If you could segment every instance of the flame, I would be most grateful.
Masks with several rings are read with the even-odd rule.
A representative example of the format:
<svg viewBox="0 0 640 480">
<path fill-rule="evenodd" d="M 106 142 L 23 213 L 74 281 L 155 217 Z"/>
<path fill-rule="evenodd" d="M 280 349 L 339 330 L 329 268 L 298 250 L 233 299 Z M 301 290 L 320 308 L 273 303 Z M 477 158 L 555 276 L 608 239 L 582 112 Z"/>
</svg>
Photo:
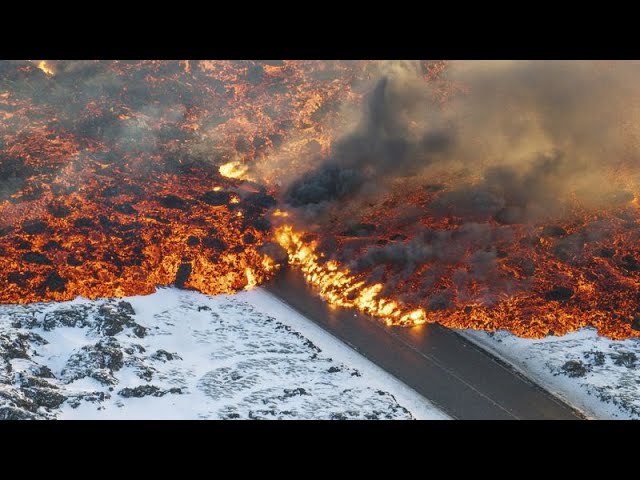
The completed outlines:
<svg viewBox="0 0 640 480">
<path fill-rule="evenodd" d="M 257 286 L 257 280 L 253 270 L 249 267 L 245 268 L 245 272 L 247 279 L 247 285 L 245 286 L 245 290 L 250 290 Z"/>
<path fill-rule="evenodd" d="M 407 309 L 395 301 L 380 296 L 383 285 L 378 283 L 367 287 L 364 281 L 360 280 L 347 269 L 338 265 L 336 261 L 321 262 L 320 257 L 316 250 L 316 242 L 306 243 L 302 240 L 303 234 L 295 231 L 291 225 L 284 225 L 277 229 L 275 235 L 280 245 L 287 251 L 290 264 L 299 267 L 304 274 L 306 280 L 317 289 L 319 295 L 329 303 L 334 306 L 357 309 L 365 313 L 382 319 L 389 325 L 418 325 L 427 322 L 426 312 L 422 309 Z"/>
<path fill-rule="evenodd" d="M 45 60 L 40 60 L 37 64 L 37 68 L 38 68 L 42 71 L 48 76 L 53 76 L 55 73 L 54 67 L 49 63 Z"/>
<path fill-rule="evenodd" d="M 225 177 L 237 179 L 244 179 L 248 171 L 248 166 L 244 165 L 238 161 L 233 161 L 219 166 L 219 173 Z"/>
</svg>

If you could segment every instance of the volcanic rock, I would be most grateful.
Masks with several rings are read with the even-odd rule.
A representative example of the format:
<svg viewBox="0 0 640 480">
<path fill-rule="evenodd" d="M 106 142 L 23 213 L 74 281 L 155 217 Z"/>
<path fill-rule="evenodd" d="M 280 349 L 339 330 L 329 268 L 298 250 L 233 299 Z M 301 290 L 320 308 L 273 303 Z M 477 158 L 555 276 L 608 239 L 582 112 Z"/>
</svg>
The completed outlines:
<svg viewBox="0 0 640 480">
<path fill-rule="evenodd" d="M 22 227 L 22 230 L 26 233 L 31 235 L 35 235 L 40 234 L 45 232 L 48 227 L 48 223 L 41 221 L 34 221 L 30 222 L 25 222 Z"/>
<path fill-rule="evenodd" d="M 58 292 L 64 292 L 66 288 L 67 280 L 59 275 L 56 271 L 52 271 L 46 278 L 44 282 L 40 287 L 51 291 Z"/>
<path fill-rule="evenodd" d="M 182 389 L 178 388 L 172 388 L 168 390 L 162 390 L 156 386 L 150 385 L 142 385 L 135 387 L 131 388 L 127 387 L 119 391 L 117 395 L 127 398 L 135 397 L 139 398 L 147 396 L 161 397 L 167 394 L 182 394 Z"/>
<path fill-rule="evenodd" d="M 572 289 L 564 287 L 555 287 L 555 288 L 545 293 L 545 299 L 548 301 L 566 301 L 570 299 L 574 295 L 574 291 Z"/>
<path fill-rule="evenodd" d="M 53 389 L 28 387 L 21 389 L 25 396 L 39 406 L 55 409 L 62 405 L 66 399 L 66 397 Z"/>
<path fill-rule="evenodd" d="M 607 258 L 611 258 L 614 256 L 615 252 L 613 249 L 609 248 L 600 248 L 594 252 L 594 255 L 598 257 Z"/>
<path fill-rule="evenodd" d="M 71 214 L 71 209 L 65 205 L 61 204 L 51 204 L 47 206 L 48 211 L 56 218 L 64 218 Z"/>
<path fill-rule="evenodd" d="M 27 263 L 37 264 L 42 265 L 50 265 L 53 263 L 47 257 L 42 254 L 38 252 L 27 252 L 22 255 L 22 260 Z"/>
<path fill-rule="evenodd" d="M 271 227 L 271 222 L 267 219 L 263 217 L 260 217 L 255 220 L 252 224 L 256 230 L 265 232 L 269 230 Z"/>
<path fill-rule="evenodd" d="M 20 408 L 5 405 L 0 407 L 0 420 L 32 420 L 41 419 L 45 418 L 40 415 L 30 412 Z"/>
<path fill-rule="evenodd" d="M 220 191 L 209 191 L 204 194 L 201 198 L 203 202 L 213 206 L 225 205 L 229 204 L 232 195 L 228 192 Z"/>
<path fill-rule="evenodd" d="M 181 198 L 174 195 L 167 195 L 158 199 L 159 202 L 163 207 L 173 209 L 186 210 L 189 206 L 188 202 Z"/>
<path fill-rule="evenodd" d="M 200 239 L 197 237 L 192 235 L 188 237 L 187 242 L 186 242 L 188 246 L 196 246 L 200 244 Z"/>
<path fill-rule="evenodd" d="M 137 213 L 137 210 L 129 203 L 124 203 L 122 204 L 116 205 L 115 204 L 114 209 L 119 212 L 128 215 L 133 215 Z"/>
<path fill-rule="evenodd" d="M 136 336 L 140 338 L 146 336 L 146 328 L 136 323 L 132 317 L 135 313 L 132 306 L 127 302 L 121 301 L 117 305 L 109 304 L 104 305 L 99 308 L 96 318 L 97 324 L 97 330 L 108 336 L 114 336 L 121 332 L 126 328 L 131 328 Z"/>
<path fill-rule="evenodd" d="M 618 366 L 623 366 L 627 368 L 635 368 L 637 360 L 636 354 L 632 352 L 622 352 L 624 353 L 615 354 L 611 356 L 614 360 L 614 364 Z"/>
<path fill-rule="evenodd" d="M 633 330 L 640 331 L 640 314 L 636 314 L 638 315 L 635 315 L 633 320 L 631 324 L 631 327 Z"/>
<path fill-rule="evenodd" d="M 451 306 L 451 295 L 446 292 L 433 295 L 429 300 L 428 305 L 429 310 L 435 311 L 440 310 L 445 310 Z"/>
<path fill-rule="evenodd" d="M 630 255 L 625 255 L 622 259 L 624 263 L 623 262 L 623 267 L 628 270 L 631 271 L 640 271 L 640 263 L 634 256 L 629 254 Z"/>
<path fill-rule="evenodd" d="M 79 228 L 93 228 L 95 225 L 93 221 L 91 219 L 87 218 L 79 218 L 74 221 L 74 227 Z"/>
<path fill-rule="evenodd" d="M 543 230 L 541 235 L 544 237 L 558 237 L 567 235 L 567 231 L 563 228 L 559 226 L 544 226 Z"/>
<path fill-rule="evenodd" d="M 162 361 L 163 363 L 167 361 L 179 360 L 183 359 L 176 353 L 172 353 L 165 351 L 167 350 L 160 349 L 155 352 L 151 357 L 151 358 L 155 360 Z"/>
<path fill-rule="evenodd" d="M 36 274 L 32 272 L 10 272 L 7 276 L 8 282 L 17 285 L 21 287 L 26 287 L 28 280 L 35 277 Z"/>
<path fill-rule="evenodd" d="M 364 236 L 368 236 L 376 231 L 376 227 L 374 224 L 364 223 L 359 223 L 350 227 L 350 228 L 343 232 L 343 236 L 357 236 L 355 237 Z"/>
<path fill-rule="evenodd" d="M 181 263 L 176 274 L 176 278 L 174 283 L 176 287 L 181 288 L 185 288 L 185 285 L 189 278 L 191 274 L 192 270 L 192 265 L 189 263 Z"/>
<path fill-rule="evenodd" d="M 568 376 L 572 378 L 581 377 L 585 375 L 588 371 L 584 364 L 580 361 L 570 360 L 565 363 L 561 368 L 564 373 Z"/>
<path fill-rule="evenodd" d="M 87 316 L 86 311 L 76 308 L 70 308 L 68 309 L 59 309 L 45 315 L 42 325 L 45 331 L 50 331 L 57 327 L 63 326 L 66 327 L 84 327 L 92 325 Z"/>
<path fill-rule="evenodd" d="M 272 207 L 276 205 L 276 201 L 274 197 L 263 192 L 254 192 L 256 193 L 251 193 L 244 198 L 244 203 L 255 207 L 250 210 L 256 210 L 257 212 L 261 212 Z"/>
<path fill-rule="evenodd" d="M 113 376 L 113 372 L 120 370 L 123 366 L 123 354 L 119 342 L 110 336 L 102 339 L 95 344 L 82 347 L 78 352 L 70 356 L 64 368 L 61 373 L 63 381 L 70 383 L 81 378 L 90 377 L 106 385 L 113 385 L 118 383 L 117 379 Z"/>
</svg>

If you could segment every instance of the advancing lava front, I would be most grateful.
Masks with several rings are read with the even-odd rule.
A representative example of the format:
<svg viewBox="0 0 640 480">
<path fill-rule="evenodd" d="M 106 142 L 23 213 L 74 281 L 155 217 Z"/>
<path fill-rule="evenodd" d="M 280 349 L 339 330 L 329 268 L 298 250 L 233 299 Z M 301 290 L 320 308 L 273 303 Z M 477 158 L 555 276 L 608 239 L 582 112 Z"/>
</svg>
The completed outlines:
<svg viewBox="0 0 640 480">
<path fill-rule="evenodd" d="M 158 286 L 171 284 L 209 294 L 230 293 L 264 283 L 286 266 L 302 269 L 308 282 L 331 304 L 360 310 L 391 324 L 410 325 L 436 321 L 450 327 L 510 331 L 524 338 L 563 334 L 590 325 L 611 339 L 640 335 L 640 210 L 638 199 L 640 144 L 640 66 L 634 62 L 543 62 L 135 61 L 0 61 L 0 304 L 149 294 Z"/>
</svg>

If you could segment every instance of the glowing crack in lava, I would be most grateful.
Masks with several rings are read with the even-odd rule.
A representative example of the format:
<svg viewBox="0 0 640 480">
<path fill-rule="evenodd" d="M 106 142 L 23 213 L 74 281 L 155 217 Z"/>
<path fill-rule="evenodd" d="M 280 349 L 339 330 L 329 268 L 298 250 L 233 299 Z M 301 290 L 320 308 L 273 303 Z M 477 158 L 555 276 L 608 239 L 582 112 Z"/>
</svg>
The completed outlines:
<svg viewBox="0 0 640 480">
<path fill-rule="evenodd" d="M 163 284 L 195 289 L 208 294 L 230 293 L 266 283 L 287 263 L 300 270 L 319 295 L 335 307 L 353 308 L 396 326 L 438 322 L 452 328 L 505 329 L 524 337 L 541 337 L 593 326 L 612 339 L 640 335 L 640 205 L 638 65 L 632 62 L 519 62 L 161 61 L 10 61 L 0 62 L 0 303 L 15 303 L 146 294 Z"/>
</svg>

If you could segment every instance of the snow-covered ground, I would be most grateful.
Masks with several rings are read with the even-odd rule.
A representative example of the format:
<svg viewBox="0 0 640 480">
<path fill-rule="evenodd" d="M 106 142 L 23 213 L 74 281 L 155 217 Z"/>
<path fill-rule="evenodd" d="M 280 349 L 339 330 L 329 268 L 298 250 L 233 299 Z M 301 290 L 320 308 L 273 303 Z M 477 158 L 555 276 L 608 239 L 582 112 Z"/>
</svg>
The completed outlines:
<svg viewBox="0 0 640 480">
<path fill-rule="evenodd" d="M 522 339 L 503 331 L 492 333 L 466 330 L 459 333 L 511 364 L 534 381 L 585 413 L 589 418 L 608 419 L 640 419 L 640 340 L 613 341 L 603 337 L 599 337 L 594 329 L 584 329 L 561 337 L 551 336 L 540 340 Z"/>
<path fill-rule="evenodd" d="M 0 418 L 124 419 L 255 418 L 349 419 L 353 418 L 406 419 L 415 418 L 438 419 L 447 417 L 415 392 L 260 288 L 230 296 L 211 297 L 194 292 L 165 288 L 149 296 L 93 301 L 78 299 L 70 302 L 0 307 Z"/>
</svg>

